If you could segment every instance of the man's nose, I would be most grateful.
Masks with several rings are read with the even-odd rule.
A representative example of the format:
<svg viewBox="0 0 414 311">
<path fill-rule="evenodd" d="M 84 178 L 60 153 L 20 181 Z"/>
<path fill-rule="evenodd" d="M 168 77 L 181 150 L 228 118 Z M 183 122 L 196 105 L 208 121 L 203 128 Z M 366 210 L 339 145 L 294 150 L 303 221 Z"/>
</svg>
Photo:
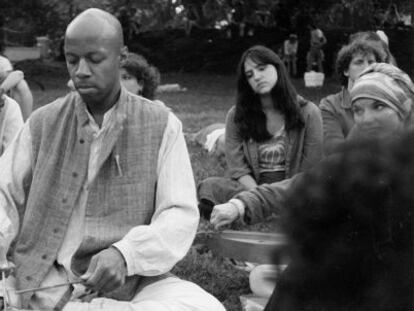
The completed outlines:
<svg viewBox="0 0 414 311">
<path fill-rule="evenodd" d="M 76 76 L 79 78 L 83 78 L 91 75 L 90 69 L 88 63 L 83 59 L 81 58 L 79 61 L 79 63 L 76 72 Z"/>
</svg>

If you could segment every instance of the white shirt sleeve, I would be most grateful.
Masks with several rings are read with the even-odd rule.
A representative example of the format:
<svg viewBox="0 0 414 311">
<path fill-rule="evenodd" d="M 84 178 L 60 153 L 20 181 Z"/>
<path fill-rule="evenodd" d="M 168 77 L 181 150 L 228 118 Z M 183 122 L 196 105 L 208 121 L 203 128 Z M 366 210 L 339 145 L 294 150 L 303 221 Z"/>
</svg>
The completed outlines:
<svg viewBox="0 0 414 311">
<path fill-rule="evenodd" d="M 0 170 L 1 174 L 0 183 L 0 242 L 8 249 L 11 242 L 18 232 L 19 224 L 19 220 L 17 208 L 24 205 L 26 198 L 25 188 L 24 186 L 26 182 L 30 177 L 32 173 L 31 163 L 32 161 L 32 149 L 30 129 L 27 122 L 8 147 L 0 158 Z"/>
<path fill-rule="evenodd" d="M 23 119 L 21 111 L 19 106 L 17 102 L 9 97 L 5 96 L 5 103 L 4 130 L 2 140 L 0 142 L 3 146 L 3 150 L 10 144 L 12 140 L 23 126 Z"/>
<path fill-rule="evenodd" d="M 157 172 L 158 176 L 156 199 L 156 208 L 150 224 L 134 227 L 127 233 L 123 239 L 113 245 L 123 254 L 127 265 L 128 275 L 137 275 L 153 276 L 167 272 L 180 260 L 185 256 L 193 241 L 199 222 L 199 216 L 194 179 L 188 152 L 182 131 L 182 124 L 175 115 L 170 112 L 167 124 L 159 152 Z"/>
</svg>

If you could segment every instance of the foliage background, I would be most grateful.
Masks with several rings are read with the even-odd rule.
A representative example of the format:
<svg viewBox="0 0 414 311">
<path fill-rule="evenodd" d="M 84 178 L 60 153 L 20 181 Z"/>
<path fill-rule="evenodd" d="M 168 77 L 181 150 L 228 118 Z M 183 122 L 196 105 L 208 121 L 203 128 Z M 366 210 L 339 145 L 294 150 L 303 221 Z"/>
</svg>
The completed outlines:
<svg viewBox="0 0 414 311">
<path fill-rule="evenodd" d="M 7 45 L 36 45 L 35 37 L 46 35 L 51 39 L 51 48 L 54 57 L 62 59 L 62 40 L 65 27 L 71 19 L 84 9 L 91 7 L 99 7 L 119 16 L 121 10 L 139 9 L 141 24 L 140 32 L 134 35 L 128 43 L 130 51 L 141 53 L 164 72 L 202 72 L 229 73 L 234 72 L 241 53 L 248 47 L 254 44 L 264 44 L 278 52 L 284 40 L 293 32 L 299 35 L 298 69 L 300 77 L 305 69 L 306 53 L 309 47 L 309 31 L 306 26 L 312 21 L 325 32 L 328 42 L 324 49 L 325 53 L 324 71 L 328 75 L 334 74 L 334 64 L 337 51 L 347 41 L 348 35 L 357 31 L 383 29 L 389 37 L 391 50 L 401 68 L 414 76 L 414 27 L 401 25 L 401 18 L 414 14 L 414 1 L 410 0 L 227 0 L 16 0 L 12 1 L 0 0 L 0 22 L 3 18 L 3 26 L 7 33 Z M 254 29 L 254 36 L 238 36 L 238 25 L 235 18 L 236 10 L 242 10 L 246 26 Z M 190 33 L 186 33 L 190 11 L 196 13 L 197 17 L 196 23 Z M 256 20 L 261 11 L 272 17 L 266 25 L 259 24 Z"/>
</svg>

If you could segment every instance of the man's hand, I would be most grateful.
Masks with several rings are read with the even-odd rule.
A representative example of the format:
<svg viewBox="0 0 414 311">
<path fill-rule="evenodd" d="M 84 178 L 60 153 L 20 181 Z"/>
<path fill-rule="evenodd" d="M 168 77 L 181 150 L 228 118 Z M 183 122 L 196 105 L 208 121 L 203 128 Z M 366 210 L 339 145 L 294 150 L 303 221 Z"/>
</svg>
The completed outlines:
<svg viewBox="0 0 414 311">
<path fill-rule="evenodd" d="M 210 222 L 216 229 L 218 229 L 223 226 L 230 224 L 237 219 L 240 215 L 239 216 L 239 211 L 235 204 L 231 203 L 225 203 L 218 205 L 214 206 L 213 210 L 211 215 Z"/>
<path fill-rule="evenodd" d="M 85 285 L 92 288 L 94 291 L 101 292 L 110 292 L 118 288 L 124 284 L 127 272 L 126 263 L 121 253 L 114 247 L 110 247 L 93 256 L 91 260 L 87 271 L 80 277 L 85 281 Z"/>
</svg>

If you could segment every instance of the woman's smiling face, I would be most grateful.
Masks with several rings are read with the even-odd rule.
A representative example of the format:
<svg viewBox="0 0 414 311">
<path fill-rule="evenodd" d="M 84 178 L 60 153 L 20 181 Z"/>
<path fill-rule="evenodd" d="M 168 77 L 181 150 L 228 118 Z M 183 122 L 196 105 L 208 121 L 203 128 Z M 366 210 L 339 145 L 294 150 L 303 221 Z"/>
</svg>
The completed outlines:
<svg viewBox="0 0 414 311">
<path fill-rule="evenodd" d="M 381 101 L 370 98 L 360 98 L 354 101 L 352 109 L 355 123 L 364 133 L 370 136 L 388 136 L 397 133 L 403 129 L 404 123 L 399 116 L 397 112 L 385 103 Z"/>
</svg>

